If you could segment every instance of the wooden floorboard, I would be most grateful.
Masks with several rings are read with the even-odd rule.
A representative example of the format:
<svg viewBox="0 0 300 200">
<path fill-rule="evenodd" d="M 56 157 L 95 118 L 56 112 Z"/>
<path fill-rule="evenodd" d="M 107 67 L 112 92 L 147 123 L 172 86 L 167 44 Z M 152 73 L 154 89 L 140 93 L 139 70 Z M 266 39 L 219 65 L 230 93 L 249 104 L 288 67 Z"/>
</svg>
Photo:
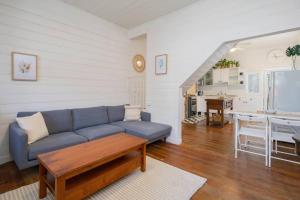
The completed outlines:
<svg viewBox="0 0 300 200">
<path fill-rule="evenodd" d="M 175 145 L 162 142 L 157 142 L 148 146 L 148 155 L 180 168 L 208 179 L 207 183 L 199 190 L 195 194 L 192 199 L 215 200 L 237 200 L 235 199 L 250 200 L 300 200 L 300 165 L 274 160 L 272 168 L 265 167 L 263 157 L 244 153 L 240 153 L 238 159 L 234 159 L 233 142 L 234 142 L 232 126 L 227 124 L 224 128 L 217 128 L 207 127 L 203 125 L 183 125 L 183 145 Z M 37 181 L 37 168 L 35 167 L 19 172 L 14 163 L 11 162 L 0 166 L 0 193 L 2 193 Z"/>
<path fill-rule="evenodd" d="M 207 200 L 212 199 L 233 200 L 237 199 L 262 200 L 292 200 L 296 200 L 300 199 L 300 165 L 274 160 L 272 168 L 265 167 L 263 157 L 253 155 L 249 155 L 245 153 L 239 153 L 238 159 L 234 159 L 234 151 L 233 147 L 234 143 L 233 130 L 232 125 L 227 125 L 223 128 L 219 128 L 207 127 L 203 125 L 183 125 L 183 144 L 179 146 L 170 144 L 165 144 L 161 142 L 153 144 L 148 149 L 148 154 L 165 162 L 208 179 L 206 185 L 197 192 L 192 199 L 203 199 Z"/>
</svg>

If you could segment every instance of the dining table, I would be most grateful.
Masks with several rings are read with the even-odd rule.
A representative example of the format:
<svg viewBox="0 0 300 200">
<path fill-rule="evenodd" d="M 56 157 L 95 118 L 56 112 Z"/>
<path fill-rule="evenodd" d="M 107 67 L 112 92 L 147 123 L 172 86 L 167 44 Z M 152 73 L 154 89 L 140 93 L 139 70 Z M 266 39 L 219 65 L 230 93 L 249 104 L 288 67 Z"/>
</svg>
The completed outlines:
<svg viewBox="0 0 300 200">
<path fill-rule="evenodd" d="M 268 118 L 277 118 L 291 120 L 300 120 L 300 113 L 296 112 L 273 112 L 273 113 L 265 111 L 248 111 L 232 110 L 227 112 L 229 113 L 227 114 L 238 115 L 243 115 L 260 116 L 264 116 Z"/>
<path fill-rule="evenodd" d="M 263 116 L 267 118 L 269 122 L 271 119 L 272 118 L 276 118 L 290 120 L 299 120 L 300 122 L 300 113 L 298 112 L 277 112 L 257 111 L 248 111 L 236 110 L 227 111 L 229 112 L 227 113 L 233 115 L 234 119 L 236 119 L 235 116 L 238 115 L 257 116 Z M 297 154 L 300 155 L 300 127 L 290 126 L 289 127 L 295 134 L 296 135 L 292 138 L 294 139 L 296 144 Z M 235 125 L 238 126 L 238 124 L 239 124 L 237 120 L 235 120 Z M 269 126 L 265 128 L 269 128 L 270 124 L 271 123 L 267 123 L 266 126 Z"/>
<path fill-rule="evenodd" d="M 240 115 L 257 116 L 263 116 L 267 118 L 269 120 L 272 118 L 276 118 L 290 120 L 300 120 L 300 113 L 298 112 L 274 112 L 258 111 L 246 111 L 236 110 L 227 111 L 229 112 L 227 113 L 233 115 L 233 117 L 236 115 Z M 296 134 L 300 136 L 300 127 L 291 127 Z"/>
</svg>

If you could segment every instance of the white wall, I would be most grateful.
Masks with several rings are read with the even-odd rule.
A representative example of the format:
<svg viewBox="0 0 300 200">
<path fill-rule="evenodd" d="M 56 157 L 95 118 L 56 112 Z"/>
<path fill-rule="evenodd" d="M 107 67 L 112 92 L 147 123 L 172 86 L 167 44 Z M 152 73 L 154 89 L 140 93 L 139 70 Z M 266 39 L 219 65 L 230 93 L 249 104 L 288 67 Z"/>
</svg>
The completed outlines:
<svg viewBox="0 0 300 200">
<path fill-rule="evenodd" d="M 133 44 L 127 37 L 127 30 L 56 0 L 0 0 L 0 89 L 1 93 L 0 104 L 0 164 L 9 160 L 7 127 L 18 111 L 34 111 L 104 105 L 112 105 L 128 103 L 128 90 L 127 86 L 128 76 L 136 75 L 132 70 L 131 59 L 134 52 L 140 52 L 142 45 Z M 11 80 L 11 58 L 9 54 L 14 51 L 30 53 L 38 55 L 39 69 L 37 82 L 19 82 Z"/>
<path fill-rule="evenodd" d="M 300 18 L 300 1 L 296 0 L 255 0 L 251 1 L 237 0 L 210 0 L 208 1 L 200 1 L 183 9 L 136 28 L 130 31 L 129 35 L 133 37 L 139 34 L 147 33 L 147 58 L 148 64 L 146 77 L 147 83 L 147 109 L 152 112 L 153 120 L 166 123 L 173 126 L 173 131 L 169 141 L 175 143 L 181 143 L 181 131 L 180 122 L 182 111 L 182 100 L 179 87 L 202 63 L 224 42 L 239 39 L 300 27 L 300 20 L 291 20 Z M 154 56 L 164 53 L 169 54 L 169 59 L 168 74 L 164 76 L 155 76 L 154 71 Z"/>
<path fill-rule="evenodd" d="M 247 47 L 243 50 L 233 52 L 229 52 L 224 58 L 236 60 L 238 60 L 240 63 L 241 70 L 248 71 L 258 72 L 274 68 L 282 68 L 291 69 L 292 67 L 292 59 L 284 55 L 284 57 L 275 61 L 271 60 L 268 58 L 268 54 L 273 50 L 280 50 L 285 53 L 286 48 L 294 45 L 294 43 L 278 44 L 277 45 L 275 40 L 274 42 L 275 43 L 271 45 L 251 48 L 248 49 Z M 300 57 L 298 60 L 297 58 L 296 66 L 300 67 Z"/>
</svg>

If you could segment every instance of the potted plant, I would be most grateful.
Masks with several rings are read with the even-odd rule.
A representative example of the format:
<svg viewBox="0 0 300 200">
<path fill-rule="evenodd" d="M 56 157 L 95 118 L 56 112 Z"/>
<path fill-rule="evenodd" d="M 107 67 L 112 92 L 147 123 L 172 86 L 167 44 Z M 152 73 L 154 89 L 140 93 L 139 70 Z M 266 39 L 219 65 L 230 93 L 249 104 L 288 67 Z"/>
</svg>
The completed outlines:
<svg viewBox="0 0 300 200">
<path fill-rule="evenodd" d="M 296 45 L 293 47 L 288 47 L 286 51 L 286 56 L 290 57 L 292 58 L 293 66 L 293 70 L 296 70 L 296 60 L 297 56 L 300 56 L 300 45 L 298 45 L 300 44 Z"/>
<path fill-rule="evenodd" d="M 228 62 L 228 68 L 232 68 L 234 64 L 234 61 L 230 60 Z"/>
<path fill-rule="evenodd" d="M 222 59 L 218 61 L 213 67 L 213 69 L 219 69 L 228 68 L 239 67 L 239 62 L 235 60 L 232 60 Z"/>
<path fill-rule="evenodd" d="M 226 67 L 226 63 L 227 61 L 228 60 L 225 59 L 221 60 L 221 67 L 222 69 Z"/>
</svg>

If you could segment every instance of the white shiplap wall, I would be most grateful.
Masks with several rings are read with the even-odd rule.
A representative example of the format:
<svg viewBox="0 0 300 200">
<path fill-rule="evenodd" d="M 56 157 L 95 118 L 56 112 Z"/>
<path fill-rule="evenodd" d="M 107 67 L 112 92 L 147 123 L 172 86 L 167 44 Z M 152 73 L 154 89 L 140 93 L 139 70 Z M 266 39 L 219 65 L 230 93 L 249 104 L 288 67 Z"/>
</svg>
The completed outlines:
<svg viewBox="0 0 300 200">
<path fill-rule="evenodd" d="M 1 93 L 0 102 L 0 164 L 9 160 L 7 125 L 13 120 L 18 111 L 33 111 L 104 105 L 112 105 L 128 103 L 128 90 L 127 86 L 128 76 L 132 76 L 131 65 L 131 58 L 134 46 L 127 36 L 127 31 L 122 28 L 56 0 L 0 0 L 0 89 Z M 11 51 L 38 54 L 38 82 L 19 82 L 11 80 Z"/>
</svg>

